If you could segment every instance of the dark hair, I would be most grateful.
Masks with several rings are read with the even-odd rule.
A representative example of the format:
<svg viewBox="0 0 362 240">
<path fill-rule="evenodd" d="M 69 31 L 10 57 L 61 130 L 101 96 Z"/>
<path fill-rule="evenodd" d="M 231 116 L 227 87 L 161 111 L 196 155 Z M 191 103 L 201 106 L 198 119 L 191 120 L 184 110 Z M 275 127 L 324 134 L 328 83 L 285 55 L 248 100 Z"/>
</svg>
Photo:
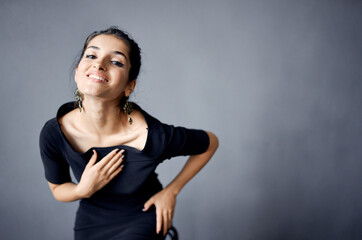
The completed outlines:
<svg viewBox="0 0 362 240">
<path fill-rule="evenodd" d="M 128 47 L 131 69 L 130 67 L 129 77 L 129 81 L 136 80 L 139 74 L 140 69 L 141 65 L 141 50 L 136 42 L 132 39 L 128 33 L 122 30 L 115 26 L 112 26 L 105 30 L 97 31 L 96 31 L 90 34 L 86 39 L 81 53 L 76 60 L 74 65 L 75 69 L 79 64 L 90 41 L 94 38 L 99 35 L 111 35 L 116 37 L 123 41 L 127 46 Z"/>
</svg>

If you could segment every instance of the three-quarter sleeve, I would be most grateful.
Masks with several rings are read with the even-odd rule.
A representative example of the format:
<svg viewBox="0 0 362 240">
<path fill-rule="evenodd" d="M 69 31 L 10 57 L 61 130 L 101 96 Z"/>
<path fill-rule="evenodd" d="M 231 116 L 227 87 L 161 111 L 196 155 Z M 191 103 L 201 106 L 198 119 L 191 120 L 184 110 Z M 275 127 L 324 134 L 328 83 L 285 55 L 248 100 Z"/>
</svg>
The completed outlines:
<svg viewBox="0 0 362 240">
<path fill-rule="evenodd" d="M 203 130 L 197 129 L 191 129 L 183 127 L 176 127 L 172 125 L 162 124 L 165 134 L 165 147 L 163 153 L 164 159 L 168 159 L 172 157 L 179 156 L 193 155 L 200 154 L 204 152 L 208 149 L 209 143 L 209 137 L 207 133 Z"/>
<path fill-rule="evenodd" d="M 60 184 L 71 181 L 69 170 L 69 165 L 65 159 L 64 159 L 62 154 L 59 150 L 61 145 L 61 141 L 59 137 L 57 137 L 58 134 L 54 125 L 50 120 L 44 126 L 40 134 L 39 143 L 40 149 L 40 153 L 44 168 L 45 174 L 45 178 L 50 182 L 56 184 Z"/>
</svg>

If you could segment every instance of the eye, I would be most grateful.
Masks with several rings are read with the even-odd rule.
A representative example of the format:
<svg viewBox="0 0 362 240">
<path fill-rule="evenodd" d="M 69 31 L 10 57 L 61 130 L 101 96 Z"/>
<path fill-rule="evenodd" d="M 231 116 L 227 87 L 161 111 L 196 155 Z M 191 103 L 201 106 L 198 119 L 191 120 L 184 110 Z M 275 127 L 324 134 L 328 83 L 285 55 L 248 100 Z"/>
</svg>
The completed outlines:
<svg viewBox="0 0 362 240">
<path fill-rule="evenodd" d="M 117 66 L 122 67 L 124 66 L 124 64 L 118 61 L 111 61 L 112 63 L 113 64 Z"/>
<path fill-rule="evenodd" d="M 86 53 L 85 58 L 94 59 L 96 58 L 96 56 L 91 54 L 87 54 Z"/>
</svg>

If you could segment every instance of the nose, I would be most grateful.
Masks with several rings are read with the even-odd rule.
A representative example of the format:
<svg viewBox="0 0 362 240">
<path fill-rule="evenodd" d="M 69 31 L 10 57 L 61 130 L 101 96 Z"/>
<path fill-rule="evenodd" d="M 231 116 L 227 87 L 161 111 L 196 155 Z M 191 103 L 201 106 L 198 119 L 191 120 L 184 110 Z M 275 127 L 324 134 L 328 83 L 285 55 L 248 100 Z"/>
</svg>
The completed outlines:
<svg viewBox="0 0 362 240">
<path fill-rule="evenodd" d="M 101 70 L 106 71 L 106 69 L 103 63 L 104 62 L 98 61 L 96 62 L 94 62 L 92 67 L 98 70 Z"/>
</svg>

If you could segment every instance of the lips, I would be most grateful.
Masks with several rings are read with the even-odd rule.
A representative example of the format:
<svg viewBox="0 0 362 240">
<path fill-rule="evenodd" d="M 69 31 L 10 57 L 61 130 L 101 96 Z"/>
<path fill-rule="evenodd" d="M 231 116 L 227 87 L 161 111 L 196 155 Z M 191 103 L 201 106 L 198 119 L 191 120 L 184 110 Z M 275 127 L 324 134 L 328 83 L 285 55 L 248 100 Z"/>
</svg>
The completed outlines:
<svg viewBox="0 0 362 240">
<path fill-rule="evenodd" d="M 100 74 L 92 73 L 88 75 L 87 76 L 87 77 L 92 78 L 94 80 L 102 82 L 108 82 L 108 81 L 104 76 L 100 76 Z"/>
</svg>

